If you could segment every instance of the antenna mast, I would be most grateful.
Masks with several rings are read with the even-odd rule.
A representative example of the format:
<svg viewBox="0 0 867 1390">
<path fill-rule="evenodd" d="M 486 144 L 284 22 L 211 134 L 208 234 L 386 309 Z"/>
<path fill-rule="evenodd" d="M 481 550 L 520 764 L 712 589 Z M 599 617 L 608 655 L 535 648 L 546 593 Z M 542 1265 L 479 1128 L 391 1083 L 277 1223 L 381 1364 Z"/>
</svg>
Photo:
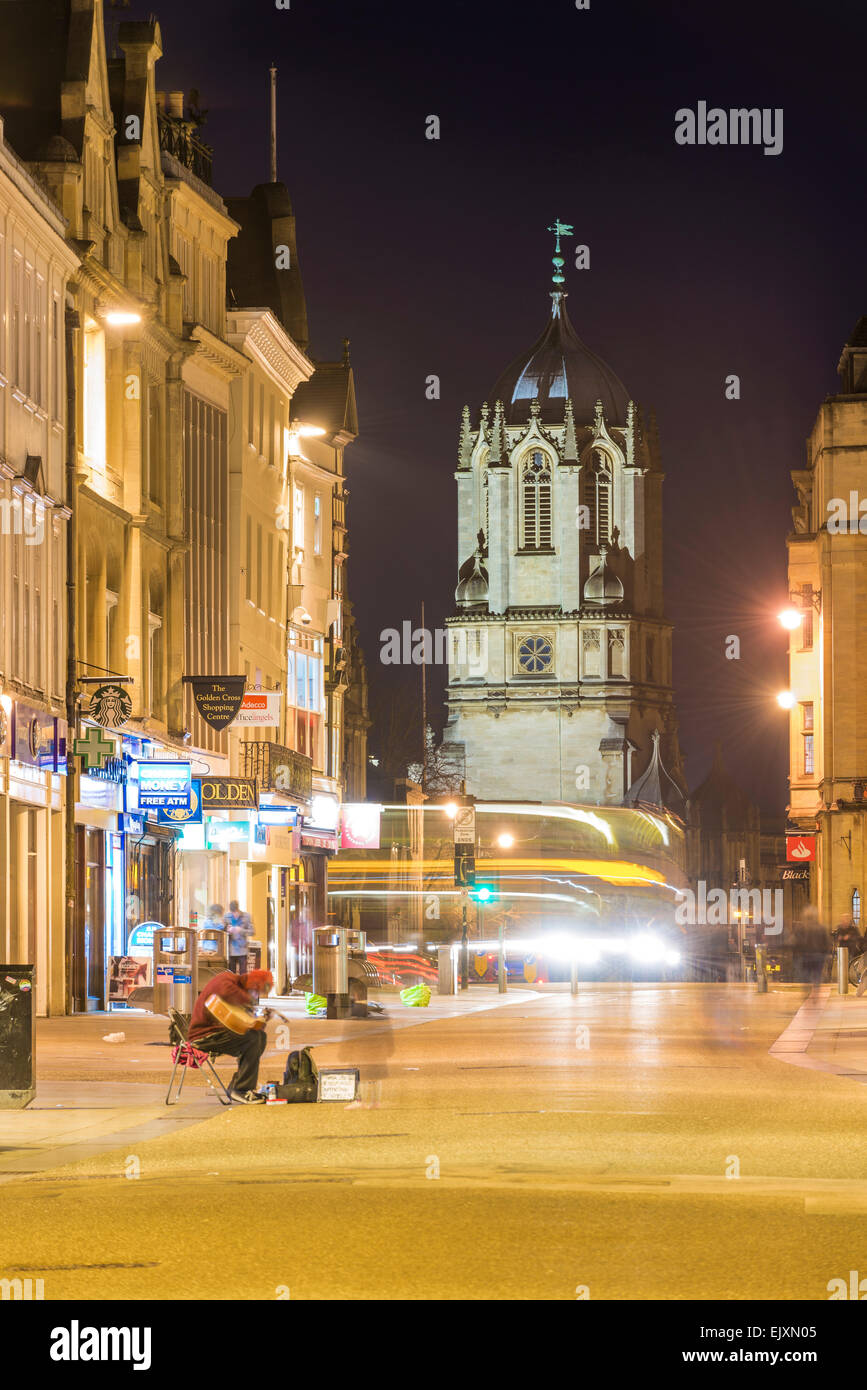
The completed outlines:
<svg viewBox="0 0 867 1390">
<path fill-rule="evenodd" d="M 270 68 L 270 183 L 277 183 L 277 145 L 276 122 L 276 79 L 277 69 L 273 64 Z"/>
</svg>

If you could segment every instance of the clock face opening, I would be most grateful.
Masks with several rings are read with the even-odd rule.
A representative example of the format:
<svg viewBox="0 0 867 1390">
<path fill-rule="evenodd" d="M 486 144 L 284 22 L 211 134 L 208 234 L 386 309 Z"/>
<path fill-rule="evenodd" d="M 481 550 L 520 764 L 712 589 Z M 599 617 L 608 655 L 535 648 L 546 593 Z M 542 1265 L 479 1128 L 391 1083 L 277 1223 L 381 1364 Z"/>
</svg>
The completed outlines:
<svg viewBox="0 0 867 1390">
<path fill-rule="evenodd" d="M 553 658 L 553 649 L 551 641 L 545 637 L 537 636 L 523 639 L 519 646 L 518 657 L 520 667 L 526 674 L 540 674 L 551 669 Z"/>
</svg>

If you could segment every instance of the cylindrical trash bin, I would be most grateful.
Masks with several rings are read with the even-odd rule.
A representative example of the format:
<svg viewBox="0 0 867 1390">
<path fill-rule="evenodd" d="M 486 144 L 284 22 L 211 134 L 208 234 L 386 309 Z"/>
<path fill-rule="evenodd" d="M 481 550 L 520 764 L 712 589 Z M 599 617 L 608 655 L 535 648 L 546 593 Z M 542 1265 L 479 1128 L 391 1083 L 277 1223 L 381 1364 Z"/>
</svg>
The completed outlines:
<svg viewBox="0 0 867 1390">
<path fill-rule="evenodd" d="M 0 1109 L 25 1108 L 35 1097 L 34 1067 L 35 1055 L 35 1014 L 34 983 L 35 969 L 33 965 L 0 965 Z"/>
<path fill-rule="evenodd" d="M 197 969 L 198 989 L 201 990 L 209 980 L 218 974 L 229 969 L 228 954 L 228 933 L 225 929 L 209 927 L 197 930 L 197 954 L 198 962 Z"/>
<path fill-rule="evenodd" d="M 343 995 L 348 994 L 348 953 L 345 929 L 326 927 L 313 929 L 313 993 L 327 997 L 330 994 Z"/>
<path fill-rule="evenodd" d="M 168 1015 L 169 1009 L 173 1008 L 186 1015 L 191 1015 L 198 992 L 197 961 L 197 933 L 191 928 L 166 928 L 154 933 L 154 1013 Z"/>
<path fill-rule="evenodd" d="M 453 951 L 451 946 L 440 946 L 437 950 L 438 976 L 438 993 L 442 995 L 451 995 L 455 993 L 455 982 L 454 959 Z"/>
</svg>

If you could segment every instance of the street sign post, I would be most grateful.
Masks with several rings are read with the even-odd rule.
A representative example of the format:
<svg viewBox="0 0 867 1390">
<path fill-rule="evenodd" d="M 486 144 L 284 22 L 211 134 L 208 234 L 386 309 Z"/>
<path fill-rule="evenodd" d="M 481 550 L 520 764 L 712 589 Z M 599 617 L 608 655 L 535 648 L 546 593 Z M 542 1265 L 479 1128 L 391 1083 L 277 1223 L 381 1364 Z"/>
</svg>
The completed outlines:
<svg viewBox="0 0 867 1390">
<path fill-rule="evenodd" d="M 458 807 L 454 817 L 454 840 L 455 846 L 462 845 L 469 845 L 475 847 L 476 840 L 475 819 L 475 809 L 472 805 L 468 807 Z"/>
</svg>

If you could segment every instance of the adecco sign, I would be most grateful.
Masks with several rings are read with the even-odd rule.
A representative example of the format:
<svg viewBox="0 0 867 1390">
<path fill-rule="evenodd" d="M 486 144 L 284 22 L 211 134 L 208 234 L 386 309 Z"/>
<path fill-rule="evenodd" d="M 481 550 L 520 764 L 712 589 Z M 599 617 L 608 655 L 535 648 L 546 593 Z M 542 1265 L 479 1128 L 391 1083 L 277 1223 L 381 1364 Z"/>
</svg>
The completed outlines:
<svg viewBox="0 0 867 1390">
<path fill-rule="evenodd" d="M 214 809 L 258 809 L 258 785 L 256 778 L 227 778 L 203 778 L 201 782 L 201 800 L 203 810 Z"/>
</svg>

